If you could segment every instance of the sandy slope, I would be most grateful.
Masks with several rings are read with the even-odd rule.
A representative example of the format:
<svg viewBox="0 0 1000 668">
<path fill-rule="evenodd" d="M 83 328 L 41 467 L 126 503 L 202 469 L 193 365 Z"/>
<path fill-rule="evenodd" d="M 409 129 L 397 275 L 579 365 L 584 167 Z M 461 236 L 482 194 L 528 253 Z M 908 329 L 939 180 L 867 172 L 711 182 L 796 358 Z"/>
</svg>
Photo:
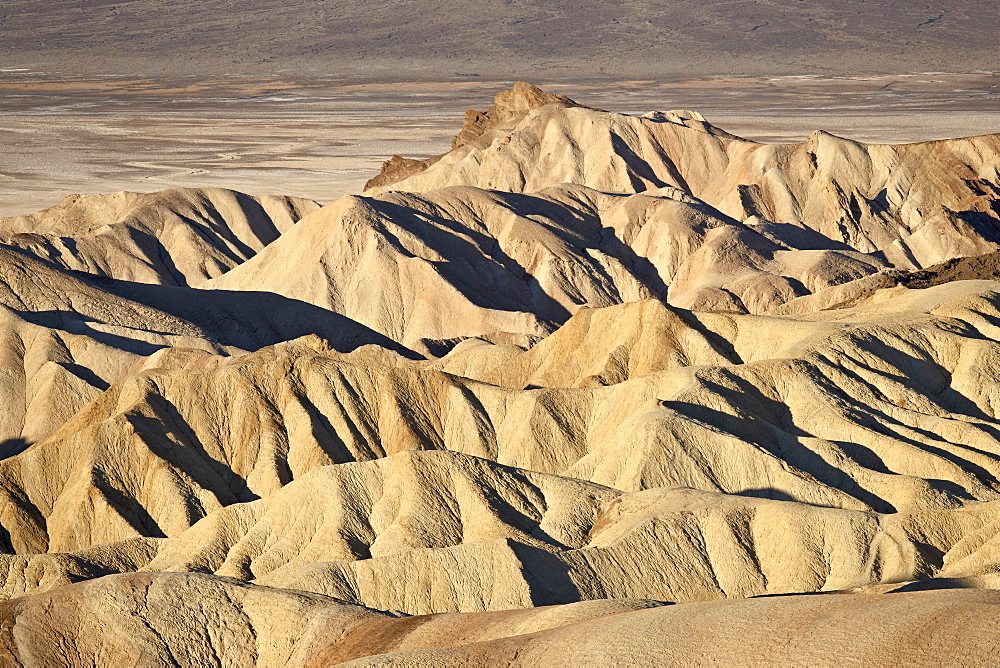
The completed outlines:
<svg viewBox="0 0 1000 668">
<path fill-rule="evenodd" d="M 0 509 L 0 648 L 21 664 L 75 663 L 361 665 L 723 662 L 985 662 L 997 649 L 996 587 L 1000 556 L 1000 281 L 996 280 L 996 136 L 894 147 L 869 146 L 820 135 L 801 145 L 766 147 L 734 137 L 685 112 L 635 118 L 593 110 L 518 85 L 487 113 L 472 113 L 452 152 L 395 183 L 312 210 L 308 203 L 211 190 L 85 198 L 3 224 L 14 245 L 0 245 L 0 390 L 4 399 Z M 478 181 L 503 177 L 505 191 Z"/>
<path fill-rule="evenodd" d="M 991 662 L 997 650 L 997 592 L 967 590 L 900 593 L 881 596 L 855 595 L 798 596 L 670 606 L 642 600 L 606 601 L 494 613 L 398 617 L 340 603 L 330 598 L 206 576 L 161 574 L 110 577 L 2 604 L 3 632 L 0 643 L 9 658 L 23 666 L 51 662 L 91 665 L 122 662 L 150 665 L 286 665 L 290 666 L 363 665 L 574 665 L 616 663 L 651 665 L 694 662 L 710 664 L 841 664 L 898 663 L 930 665 L 960 661 L 981 666 Z M 115 629 L 113 633 L 80 635 L 79 628 Z"/>
<path fill-rule="evenodd" d="M 330 594 L 369 605 L 415 612 L 498 608 L 614 595 L 679 600 L 849 587 L 927 577 L 948 567 L 952 547 L 976 553 L 974 533 L 992 524 L 998 496 L 996 330 L 1000 309 L 996 282 L 965 281 L 904 293 L 875 305 L 792 318 L 675 313 L 655 301 L 609 308 L 615 326 L 601 327 L 601 311 L 582 314 L 530 351 L 509 358 L 507 384 L 550 387 L 517 391 L 422 368 L 451 362 L 415 362 L 397 356 L 361 363 L 365 349 L 346 356 L 308 342 L 281 345 L 214 367 L 145 371 L 118 382 L 46 440 L 0 463 L 9 511 L 4 524 L 14 553 L 68 552 L 138 537 L 167 538 L 149 569 L 209 571 Z M 697 524 L 676 486 L 740 495 L 734 506 L 695 495 L 690 502 L 722 515 Z M 486 590 L 474 574 L 488 563 L 513 573 Z M 964 565 L 964 576 L 990 571 L 995 557 L 988 548 Z M 622 342 L 613 354 L 586 339 L 591 327 Z M 653 516 L 606 523 L 630 507 Z M 379 585 L 388 569 L 411 587 Z M 712 360 L 690 359 L 686 351 L 712 347 Z M 647 355 L 666 364 L 648 369 L 638 362 Z M 617 499 L 624 492 L 637 492 L 634 502 Z M 537 364 L 552 360 L 559 374 Z M 468 356 L 489 345 L 455 352 Z M 798 538 L 792 527 L 812 527 Z"/>
<path fill-rule="evenodd" d="M 66 272 L 16 247 L 0 246 L 0 333 L 3 343 L 0 367 L 4 381 L 0 386 L 7 406 L 0 422 L 6 456 L 45 436 L 117 380 L 146 368 L 171 368 L 175 366 L 216 364 L 229 355 L 314 333 L 324 337 L 335 348 L 346 351 L 370 343 L 401 349 L 391 341 L 340 315 L 275 295 L 244 292 L 201 291 L 117 281 L 81 272 Z"/>
<path fill-rule="evenodd" d="M 389 193 L 372 197 L 347 196 L 310 215 L 250 263 L 205 283 L 205 287 L 228 289 L 243 287 L 281 294 L 343 313 L 411 347 L 462 337 L 503 334 L 542 336 L 582 306 L 598 307 L 655 297 L 689 308 L 761 312 L 799 296 L 871 274 L 889 266 L 881 254 L 866 253 L 796 226 L 742 224 L 676 188 L 664 187 L 629 196 L 603 193 L 583 186 L 562 185 L 527 195 L 456 186 L 419 194 Z"/>
<path fill-rule="evenodd" d="M 33 214 L 0 219 L 0 242 L 24 249 L 41 258 L 66 268 L 130 281 L 180 286 L 195 286 L 230 269 L 249 258 L 286 231 L 306 213 L 319 208 L 317 203 L 296 198 L 268 196 L 255 197 L 220 189 L 174 189 L 150 194 L 122 192 L 112 195 L 70 196 L 54 207 Z"/>
<path fill-rule="evenodd" d="M 528 84 L 518 84 L 485 112 L 470 113 L 452 151 L 432 161 L 389 163 L 364 196 L 347 196 L 311 214 L 253 259 L 205 286 L 271 291 L 342 313 L 410 347 L 435 352 L 444 340 L 477 336 L 516 342 L 545 334 L 582 306 L 599 307 L 653 296 L 690 309 L 762 313 L 794 300 L 892 268 L 907 271 L 999 248 L 1000 138 L 996 135 L 904 145 L 866 145 L 818 132 L 802 145 L 760 144 L 733 137 L 688 111 L 634 116 L 590 110 L 564 98 L 548 97 Z"/>
<path fill-rule="evenodd" d="M 782 225 L 801 228 L 864 253 L 881 251 L 893 266 L 912 268 L 995 249 L 997 212 L 994 207 L 1000 175 L 1000 138 L 995 135 L 903 145 L 867 145 L 817 131 L 802 145 L 759 144 L 732 136 L 705 122 L 699 113 L 680 111 L 633 116 L 596 111 L 559 103 L 548 103 L 505 119 L 471 142 L 459 146 L 418 174 L 372 190 L 425 191 L 452 185 L 467 185 L 528 194 L 559 183 L 573 183 L 608 192 L 634 193 L 667 186 L 681 189 L 728 216 L 751 224 L 774 223 L 773 232 L 781 238 Z M 514 91 L 530 97 L 532 87 L 520 84 Z"/>
</svg>

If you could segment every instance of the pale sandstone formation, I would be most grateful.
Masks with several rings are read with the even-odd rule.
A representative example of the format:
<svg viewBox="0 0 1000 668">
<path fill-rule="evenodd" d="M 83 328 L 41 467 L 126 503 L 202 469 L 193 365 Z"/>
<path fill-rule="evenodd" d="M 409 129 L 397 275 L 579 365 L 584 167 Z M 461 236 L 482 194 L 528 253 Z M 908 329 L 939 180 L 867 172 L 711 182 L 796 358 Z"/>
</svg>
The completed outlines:
<svg viewBox="0 0 1000 668">
<path fill-rule="evenodd" d="M 482 148 L 488 145 L 498 132 L 511 130 L 533 109 L 550 104 L 565 106 L 581 106 L 563 95 L 547 93 L 525 82 L 516 82 L 511 90 L 497 93 L 494 105 L 485 111 L 467 110 L 462 128 L 452 141 L 452 149 L 472 144 Z M 369 180 L 364 186 L 364 190 L 391 185 L 423 171 L 441 159 L 441 155 L 424 160 L 409 159 L 396 155 L 385 162 L 379 174 Z"/>
<path fill-rule="evenodd" d="M 767 312 L 777 314 L 790 314 L 849 307 L 863 303 L 875 297 L 878 291 L 900 286 L 912 289 L 926 288 L 957 280 L 995 280 L 1000 278 L 1000 251 L 975 256 L 956 258 L 924 269 L 911 272 L 896 270 L 885 271 L 824 289 L 771 307 Z"/>
<path fill-rule="evenodd" d="M 178 537 L 163 542 L 159 554 L 142 570 L 211 572 L 279 587 L 322 593 L 347 601 L 414 614 L 449 611 L 498 610 L 613 597 L 690 601 L 806 591 L 826 591 L 913 580 L 957 572 L 981 573 L 998 565 L 993 547 L 982 547 L 985 536 L 996 532 L 1000 515 L 996 502 L 959 510 L 910 510 L 888 515 L 676 488 L 660 488 L 627 494 L 579 482 L 495 467 L 484 461 L 450 453 L 400 453 L 373 465 L 343 465 L 318 469 L 264 500 L 229 507 L 206 518 Z"/>
<path fill-rule="evenodd" d="M 10 665 L 193 665 L 260 666 L 399 665 L 593 665 L 613 663 L 648 665 L 700 663 L 837 665 L 844 664 L 990 664 L 998 649 L 1000 593 L 962 589 L 877 595 L 833 594 L 670 605 L 644 600 L 597 601 L 513 611 L 407 617 L 349 605 L 315 594 L 256 586 L 230 579 L 197 574 L 131 574 L 103 578 L 0 604 L 0 649 Z M 102 629 L 100 633 L 81 633 L 80 629 Z"/>
<path fill-rule="evenodd" d="M 0 653 L 11 665 L 332 665 L 679 663 L 987 662 L 997 651 L 1000 556 L 1000 283 L 997 279 L 997 136 L 893 147 L 867 146 L 821 134 L 798 146 L 759 145 L 729 136 L 688 111 L 632 117 L 596 111 L 519 84 L 485 114 L 471 114 L 451 153 L 402 181 L 325 205 L 212 190 L 83 198 L 1 225 L 15 246 L 0 246 L 0 599 Z"/>
<path fill-rule="evenodd" d="M 668 187 L 632 195 L 605 194 L 582 186 L 563 185 L 529 195 L 496 192 L 463 186 L 418 194 L 393 193 L 369 197 L 347 196 L 308 216 L 251 261 L 204 285 L 209 288 L 270 291 L 342 313 L 412 348 L 426 349 L 439 341 L 502 334 L 544 336 L 582 306 L 598 307 L 656 297 L 687 308 L 760 312 L 799 296 L 871 274 L 888 267 L 880 255 L 861 253 L 816 234 L 810 237 L 741 224 L 677 189 Z"/>
<path fill-rule="evenodd" d="M 0 571 L 3 575 L 2 596 L 7 599 L 50 590 L 78 582 L 115 574 L 137 571 L 154 557 L 162 539 L 150 538 L 134 538 L 100 545 L 73 552 L 20 555 L 0 554 Z"/>
<path fill-rule="evenodd" d="M 71 195 L 54 207 L 32 214 L 0 219 L 0 242 L 24 249 L 40 258 L 65 268 L 131 281 L 180 286 L 195 286 L 228 270 L 251 257 L 287 230 L 305 214 L 320 207 L 317 203 L 299 198 L 270 196 L 252 197 L 238 192 L 216 188 L 191 189 L 177 188 L 149 194 L 121 192 L 110 195 Z"/>
<path fill-rule="evenodd" d="M 110 664 L 168 666 L 224 665 L 228 666 L 305 664 L 316 652 L 316 644 L 332 642 L 346 631 L 367 620 L 387 618 L 386 614 L 340 604 L 326 597 L 252 586 L 238 581 L 195 574 L 175 575 L 134 574 L 103 578 L 43 594 L 4 603 L 0 619 L 0 650 L 8 665 L 106 665 Z M 81 633 L 81 629 L 93 629 L 92 633 Z"/>
<path fill-rule="evenodd" d="M 611 596 L 693 599 L 856 586 L 930 576 L 946 566 L 943 555 L 992 523 L 992 502 L 958 511 L 965 503 L 1000 499 L 996 441 L 998 283 L 965 281 L 904 293 L 870 306 L 786 318 L 682 313 L 653 301 L 605 309 L 618 329 L 602 326 L 603 311 L 583 312 L 533 350 L 513 356 L 503 370 L 547 387 L 522 391 L 420 368 L 439 364 L 395 356 L 364 365 L 317 342 L 277 346 L 206 368 L 145 371 L 117 382 L 47 439 L 0 463 L 8 511 L 0 520 L 16 554 L 71 551 L 136 537 L 170 537 L 148 568 L 207 570 L 302 589 L 313 589 L 369 605 L 419 612 L 482 609 Z M 597 530 L 622 492 L 648 490 L 640 507 L 672 508 L 670 485 L 741 495 L 730 512 L 723 497 L 703 504 L 723 514 L 695 530 L 689 510 L 653 520 L 654 529 Z M 457 586 L 502 569 L 510 573 L 501 589 Z M 587 342 L 590 327 L 618 336 L 620 351 Z M 652 339 L 663 363 L 649 368 L 640 349 Z M 985 548 L 966 570 L 985 573 L 994 562 Z M 831 507 L 827 510 L 745 497 L 768 497 Z M 796 558 L 769 563 L 765 552 Z M 549 370 L 538 361 L 568 360 Z M 784 543 L 764 549 L 772 534 Z M 797 536 L 796 525 L 818 533 Z"/>
<path fill-rule="evenodd" d="M 48 434 L 120 378 L 136 370 L 142 359 L 160 349 L 200 351 L 204 354 L 227 354 L 230 350 L 194 324 L 147 305 L 119 297 L 70 274 L 55 269 L 29 255 L 5 247 L 0 249 L 0 372 L 3 378 L 0 388 L 4 409 L 0 422 L 0 437 L 5 457 Z"/>
<path fill-rule="evenodd" d="M 117 380 L 143 369 L 214 365 L 227 356 L 316 333 L 336 349 L 346 351 L 374 342 L 389 349 L 404 350 L 401 346 L 340 315 L 274 295 L 243 292 L 198 291 L 165 286 L 134 284 L 58 269 L 21 250 L 0 245 L 0 379 L 0 392 L 5 408 L 0 417 L 0 450 L 5 457 L 46 436 Z"/>
<path fill-rule="evenodd" d="M 560 665 L 936 665 L 954 663 L 985 666 L 993 662 L 999 647 L 998 592 L 953 591 L 894 594 L 881 597 L 849 595 L 800 596 L 653 607 L 537 629 L 518 625 L 517 630 L 502 631 L 506 613 L 365 622 L 316 656 L 311 665 L 326 665 L 346 658 L 349 666 Z M 372 655 L 374 640 L 384 648 L 382 654 Z M 561 606 L 548 614 L 556 614 L 569 606 Z"/>
<path fill-rule="evenodd" d="M 727 216 L 746 222 L 753 219 L 797 228 L 801 238 L 815 238 L 811 231 L 863 253 L 881 251 L 893 266 L 909 269 L 996 249 L 998 211 L 992 206 L 1000 189 L 1000 136 L 991 135 L 904 145 L 867 145 L 818 131 L 805 142 L 797 145 L 760 144 L 735 137 L 713 127 L 695 112 L 679 111 L 633 116 L 552 103 L 531 110 L 511 131 L 485 135 L 479 143 L 459 146 L 423 172 L 393 184 L 372 189 L 371 194 L 392 190 L 423 192 L 458 184 L 512 192 L 532 193 L 563 183 L 584 185 L 604 192 L 631 193 L 670 186 L 686 191 Z"/>
<path fill-rule="evenodd" d="M 337 311 L 413 349 L 437 355 L 444 343 L 470 337 L 543 337 L 582 306 L 599 307 L 653 297 L 689 309 L 763 314 L 791 301 L 827 307 L 847 294 L 838 287 L 890 270 L 907 271 L 998 249 L 1000 218 L 995 204 L 1000 190 L 1000 138 L 994 135 L 907 145 L 866 145 L 818 132 L 801 145 L 762 145 L 727 134 L 690 112 L 669 112 L 638 117 L 593 110 L 520 84 L 502 95 L 484 116 L 470 115 L 452 150 L 413 176 L 338 200 L 313 213 L 251 261 L 205 284 L 209 288 L 266 290 Z"/>
</svg>

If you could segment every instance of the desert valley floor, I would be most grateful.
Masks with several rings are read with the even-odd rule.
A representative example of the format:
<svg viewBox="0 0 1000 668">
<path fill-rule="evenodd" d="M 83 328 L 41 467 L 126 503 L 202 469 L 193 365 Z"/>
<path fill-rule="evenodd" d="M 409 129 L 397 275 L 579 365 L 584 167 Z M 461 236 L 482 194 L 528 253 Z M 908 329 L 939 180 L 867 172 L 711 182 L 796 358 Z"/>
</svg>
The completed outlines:
<svg viewBox="0 0 1000 668">
<path fill-rule="evenodd" d="M 995 81 L 989 75 L 695 80 L 684 82 L 570 83 L 322 84 L 231 79 L 226 88 L 110 78 L 89 99 L 68 79 L 21 72 L 5 77 L 4 134 L 20 138 L 0 164 L 0 468 L 0 655 L 11 665 L 397 665 L 743 663 L 989 664 L 1000 650 L 1000 144 Z M 93 195 L 86 187 L 100 180 L 123 191 Z"/>
<path fill-rule="evenodd" d="M 69 194 L 108 193 L 123 190 L 148 192 L 173 187 L 224 187 L 244 192 L 292 195 L 327 203 L 343 195 L 357 193 L 390 155 L 426 158 L 447 151 L 467 109 L 480 107 L 514 82 L 456 76 L 415 81 L 356 76 L 231 76 L 141 77 L 133 75 L 83 75 L 0 67 L 0 140 L 5 148 L 0 165 L 0 216 L 27 214 L 52 206 Z M 658 79 L 566 78 L 545 80 L 543 88 L 606 110 L 632 114 L 676 108 L 697 110 L 714 124 L 740 136 L 763 142 L 800 142 L 818 129 L 859 141 L 896 143 L 960 137 L 1000 132 L 1000 92 L 994 72 L 951 74 L 929 72 L 921 74 L 819 76 L 670 77 Z"/>
</svg>

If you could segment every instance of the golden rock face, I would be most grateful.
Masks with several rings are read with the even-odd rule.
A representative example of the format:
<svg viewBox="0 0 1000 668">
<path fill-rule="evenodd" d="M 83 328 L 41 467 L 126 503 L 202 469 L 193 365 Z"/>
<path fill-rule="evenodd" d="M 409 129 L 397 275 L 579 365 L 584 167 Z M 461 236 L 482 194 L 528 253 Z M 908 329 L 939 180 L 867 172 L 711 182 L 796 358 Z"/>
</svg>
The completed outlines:
<svg viewBox="0 0 1000 668">
<path fill-rule="evenodd" d="M 908 145 L 866 145 L 819 132 L 797 145 L 762 145 L 735 137 L 684 110 L 629 117 L 591 109 L 521 84 L 468 123 L 452 151 L 404 178 L 328 204 L 208 189 L 75 197 L 40 213 L 0 220 L 0 574 L 0 648 L 23 664 L 51 662 L 55 646 L 72 662 L 266 665 L 669 662 L 708 657 L 781 662 L 989 660 L 995 651 L 996 530 L 1000 527 L 1000 234 L 1000 138 L 994 135 Z M 913 618 L 936 620 L 918 634 Z"/>
</svg>

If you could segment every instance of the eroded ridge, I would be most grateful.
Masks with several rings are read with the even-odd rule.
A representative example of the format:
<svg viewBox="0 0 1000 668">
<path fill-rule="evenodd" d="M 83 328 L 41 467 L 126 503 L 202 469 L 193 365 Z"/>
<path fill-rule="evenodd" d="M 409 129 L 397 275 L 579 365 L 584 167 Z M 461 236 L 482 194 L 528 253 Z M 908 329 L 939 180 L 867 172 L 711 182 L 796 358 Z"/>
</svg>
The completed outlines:
<svg viewBox="0 0 1000 668">
<path fill-rule="evenodd" d="M 37 214 L 0 220 L 0 533 L 0 651 L 20 663 L 376 665 L 709 660 L 740 657 L 747 661 L 988 661 L 996 653 L 1000 510 L 1000 171 L 1000 137 L 989 136 L 898 146 L 867 145 L 819 132 L 797 145 L 756 144 L 731 135 L 686 110 L 631 116 L 600 111 L 519 83 L 486 112 L 471 112 L 450 153 L 419 164 L 396 160 L 363 192 L 326 204 L 213 189 L 75 197 Z"/>
</svg>

